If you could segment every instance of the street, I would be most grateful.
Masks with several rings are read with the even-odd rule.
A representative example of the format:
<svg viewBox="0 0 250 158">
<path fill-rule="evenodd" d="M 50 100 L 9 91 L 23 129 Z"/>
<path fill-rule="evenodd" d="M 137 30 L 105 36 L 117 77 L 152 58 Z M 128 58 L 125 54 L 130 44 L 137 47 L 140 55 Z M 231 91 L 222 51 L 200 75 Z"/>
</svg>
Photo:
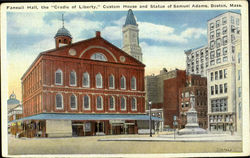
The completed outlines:
<svg viewBox="0 0 250 158">
<path fill-rule="evenodd" d="M 58 138 L 17 138 L 9 135 L 8 151 L 10 155 L 41 154 L 150 154 L 181 153 L 192 153 L 203 152 L 201 153 L 210 152 L 242 152 L 242 142 L 178 142 L 167 142 L 161 141 L 159 142 L 155 141 L 151 142 L 147 141 L 98 141 L 99 139 L 114 138 L 137 138 L 148 137 L 144 135 L 123 135 L 101 136 L 78 137 Z"/>
</svg>

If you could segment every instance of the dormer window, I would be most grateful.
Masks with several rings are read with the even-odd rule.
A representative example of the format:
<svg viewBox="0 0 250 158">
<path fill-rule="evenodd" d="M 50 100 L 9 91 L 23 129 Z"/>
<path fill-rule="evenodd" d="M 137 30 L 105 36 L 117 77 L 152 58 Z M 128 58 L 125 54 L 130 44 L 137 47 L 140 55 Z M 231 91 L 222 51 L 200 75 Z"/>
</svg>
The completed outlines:
<svg viewBox="0 0 250 158">
<path fill-rule="evenodd" d="M 92 55 L 91 58 L 93 60 L 106 61 L 107 61 L 107 59 L 105 55 L 101 53 L 96 53 Z"/>
</svg>

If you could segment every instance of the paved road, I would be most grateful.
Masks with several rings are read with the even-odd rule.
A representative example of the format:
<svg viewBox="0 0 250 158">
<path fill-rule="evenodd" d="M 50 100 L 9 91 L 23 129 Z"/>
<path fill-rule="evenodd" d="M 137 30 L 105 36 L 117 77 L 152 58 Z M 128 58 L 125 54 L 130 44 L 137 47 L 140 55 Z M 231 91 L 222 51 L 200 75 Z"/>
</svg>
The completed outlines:
<svg viewBox="0 0 250 158">
<path fill-rule="evenodd" d="M 158 153 L 162 154 L 167 153 L 186 153 L 209 152 L 240 152 L 242 149 L 242 142 L 179 142 L 165 142 L 131 141 L 98 141 L 99 139 L 116 138 L 121 137 L 125 138 L 130 137 L 144 137 L 146 136 L 130 135 L 121 135 L 119 136 L 100 136 L 80 137 L 58 138 L 23 138 L 19 139 L 9 136 L 9 140 L 8 151 L 10 155 L 36 154 L 141 154 Z"/>
</svg>

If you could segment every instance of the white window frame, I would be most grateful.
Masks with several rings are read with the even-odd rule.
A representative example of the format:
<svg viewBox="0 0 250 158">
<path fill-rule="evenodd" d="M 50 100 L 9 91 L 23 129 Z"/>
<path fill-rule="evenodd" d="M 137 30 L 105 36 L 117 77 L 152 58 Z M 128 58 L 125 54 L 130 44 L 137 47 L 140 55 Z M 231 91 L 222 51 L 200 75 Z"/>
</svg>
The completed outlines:
<svg viewBox="0 0 250 158">
<path fill-rule="evenodd" d="M 136 78 L 134 75 L 131 79 L 131 90 L 136 90 L 137 89 Z M 132 84 L 134 78 L 134 87 L 132 87 Z"/>
<path fill-rule="evenodd" d="M 99 110 L 103 110 L 103 97 L 102 96 L 97 96 L 96 99 L 96 109 Z M 97 102 L 98 98 L 99 97 L 101 98 L 101 108 L 98 108 L 98 100 Z"/>
<path fill-rule="evenodd" d="M 108 85 L 109 83 L 109 89 L 115 89 L 115 78 L 113 74 L 110 74 L 109 76 L 109 80 Z M 113 87 L 110 86 L 110 79 L 112 76 L 113 82 L 112 81 Z"/>
<path fill-rule="evenodd" d="M 91 108 L 91 101 L 89 95 L 87 95 L 87 94 L 83 96 L 83 109 L 86 110 L 90 110 Z M 88 97 L 88 103 L 89 101 L 88 108 L 85 108 L 84 104 L 85 106 L 85 102 L 84 98 L 85 96 Z"/>
<path fill-rule="evenodd" d="M 109 96 L 109 110 L 113 110 L 111 111 L 115 110 L 115 97 L 113 96 Z M 110 108 L 110 101 L 111 97 L 113 100 L 113 108 Z"/>
<path fill-rule="evenodd" d="M 56 109 L 61 109 L 59 110 L 64 109 L 63 95 L 61 93 L 57 93 L 55 97 L 55 104 L 56 102 L 55 106 L 56 104 Z M 59 95 L 60 95 L 62 100 L 61 101 L 62 103 L 62 107 L 57 107 L 57 101 L 56 96 Z"/>
<path fill-rule="evenodd" d="M 124 97 L 121 97 L 121 101 L 120 110 L 122 111 L 126 111 L 127 103 L 126 104 L 127 100 L 126 102 L 126 97 L 122 96 Z M 125 109 L 122 109 L 122 99 L 124 99 L 124 105 L 125 103 L 124 108 Z"/>
<path fill-rule="evenodd" d="M 137 111 L 137 99 L 134 97 L 132 97 L 131 100 L 131 110 L 133 111 Z M 135 101 L 135 108 L 133 110 L 133 98 Z"/>
<path fill-rule="evenodd" d="M 75 110 L 77 110 L 78 105 L 77 107 L 78 103 L 77 105 L 77 96 L 75 94 L 71 94 L 73 95 L 70 95 L 70 99 L 69 100 L 70 104 L 69 102 L 70 106 L 70 109 Z M 72 108 L 71 103 L 71 97 L 74 96 L 75 98 L 75 108 Z"/>
<path fill-rule="evenodd" d="M 63 85 L 63 73 L 61 69 L 58 69 L 55 73 L 55 85 Z M 56 73 L 58 73 L 58 71 L 61 75 L 61 83 L 57 83 L 56 80 Z"/>
<path fill-rule="evenodd" d="M 103 88 L 103 78 L 101 73 L 97 73 L 95 77 L 96 83 L 96 88 Z M 99 86 L 97 82 L 98 81 L 97 78 L 99 74 L 101 78 L 100 77 L 101 81 L 100 79 L 101 82 L 101 85 Z"/>
<path fill-rule="evenodd" d="M 76 86 L 77 84 L 77 76 L 75 71 L 73 70 L 69 72 L 71 73 L 68 75 L 70 75 L 69 78 L 69 85 L 72 86 Z M 75 84 L 71 84 L 70 81 L 71 83 L 71 74 L 73 71 L 75 79 Z"/>
<path fill-rule="evenodd" d="M 82 86 L 88 88 L 90 87 L 90 76 L 88 72 L 84 72 L 82 78 Z M 84 84 L 84 77 L 85 73 L 87 76 L 87 80 L 88 82 L 87 83 L 89 84 L 85 85 Z"/>
<path fill-rule="evenodd" d="M 120 85 L 121 83 L 120 88 L 122 89 L 126 89 L 126 77 L 122 75 L 122 77 L 120 79 Z M 124 78 L 124 87 L 122 87 L 122 78 Z"/>
</svg>

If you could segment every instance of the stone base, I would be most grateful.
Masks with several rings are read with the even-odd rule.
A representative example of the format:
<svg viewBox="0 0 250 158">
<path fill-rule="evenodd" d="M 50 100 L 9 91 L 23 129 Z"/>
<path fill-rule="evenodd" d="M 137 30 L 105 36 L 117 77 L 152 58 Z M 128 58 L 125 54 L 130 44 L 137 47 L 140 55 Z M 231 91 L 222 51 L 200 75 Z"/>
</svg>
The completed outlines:
<svg viewBox="0 0 250 158">
<path fill-rule="evenodd" d="M 179 136 L 180 135 L 184 135 L 195 134 L 207 134 L 207 131 L 201 128 L 197 127 L 192 128 L 188 127 L 185 128 L 178 131 Z"/>
<path fill-rule="evenodd" d="M 58 137 L 72 137 L 72 133 L 47 133 L 48 137 L 53 137 L 51 138 Z"/>
<path fill-rule="evenodd" d="M 96 132 L 96 136 L 104 136 L 106 134 L 103 132 Z"/>
</svg>

